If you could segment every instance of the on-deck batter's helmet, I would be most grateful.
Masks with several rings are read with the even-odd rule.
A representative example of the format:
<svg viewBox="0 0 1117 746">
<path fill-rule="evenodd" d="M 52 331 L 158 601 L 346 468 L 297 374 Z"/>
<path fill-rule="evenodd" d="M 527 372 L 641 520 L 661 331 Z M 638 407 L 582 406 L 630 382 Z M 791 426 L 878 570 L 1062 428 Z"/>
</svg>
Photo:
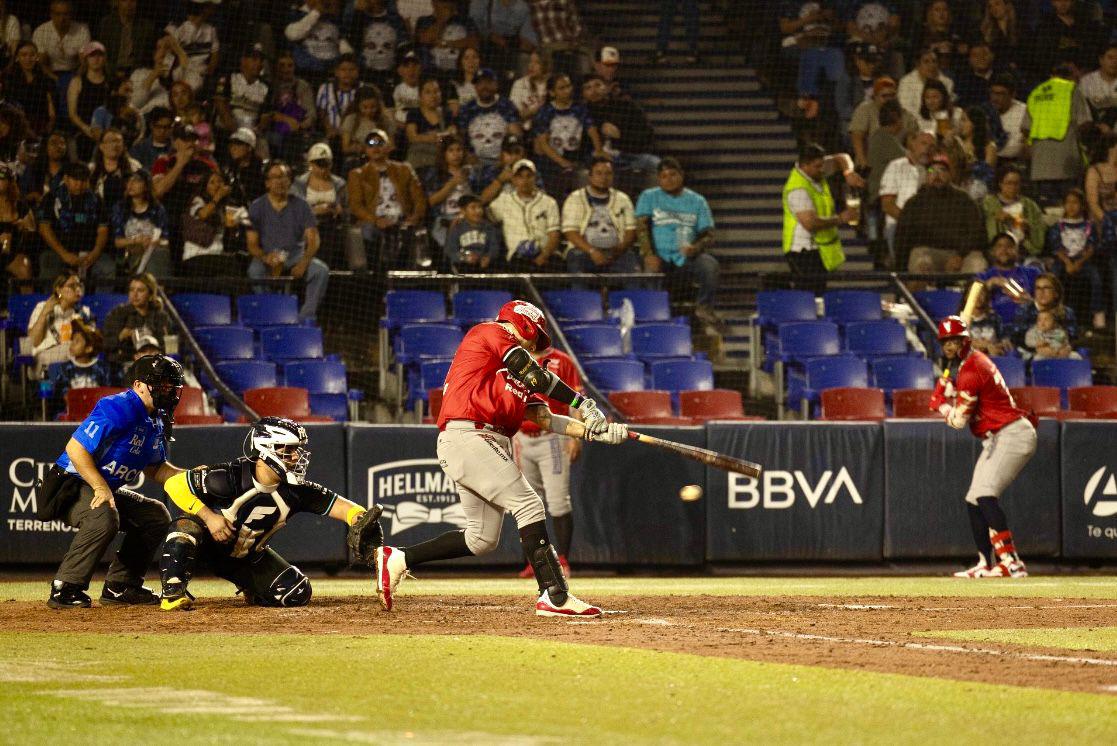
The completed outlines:
<svg viewBox="0 0 1117 746">
<path fill-rule="evenodd" d="M 937 337 L 940 342 L 950 338 L 961 338 L 962 342 L 962 349 L 960 354 L 964 357 L 968 353 L 971 341 L 968 326 L 960 316 L 952 315 L 943 319 L 939 322 L 937 333 Z"/>
<path fill-rule="evenodd" d="M 546 318 L 542 311 L 534 305 L 526 301 L 520 300 L 513 300 L 504 304 L 498 314 L 497 320 L 511 323 L 515 327 L 518 334 L 525 339 L 534 341 L 536 351 L 545 350 L 551 346 L 551 340 L 546 328 Z"/>
</svg>

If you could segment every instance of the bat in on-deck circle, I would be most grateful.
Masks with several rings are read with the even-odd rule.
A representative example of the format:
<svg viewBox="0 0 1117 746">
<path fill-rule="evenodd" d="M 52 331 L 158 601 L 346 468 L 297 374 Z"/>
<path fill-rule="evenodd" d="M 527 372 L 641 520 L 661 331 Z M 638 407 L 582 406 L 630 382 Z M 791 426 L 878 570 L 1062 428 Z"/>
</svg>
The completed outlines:
<svg viewBox="0 0 1117 746">
<path fill-rule="evenodd" d="M 695 446 L 683 444 L 636 432 L 630 430 L 628 434 L 630 439 L 668 450 L 696 461 L 754 478 L 758 478 L 762 470 L 761 465 Z"/>
</svg>

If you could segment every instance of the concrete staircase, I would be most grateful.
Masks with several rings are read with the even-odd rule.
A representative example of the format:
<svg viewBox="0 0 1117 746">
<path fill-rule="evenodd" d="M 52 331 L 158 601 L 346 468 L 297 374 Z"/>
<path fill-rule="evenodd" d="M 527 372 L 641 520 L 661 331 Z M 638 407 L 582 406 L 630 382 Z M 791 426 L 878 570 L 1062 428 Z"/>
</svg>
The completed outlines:
<svg viewBox="0 0 1117 746">
<path fill-rule="evenodd" d="M 787 271 L 781 250 L 782 217 L 781 190 L 795 159 L 796 142 L 789 123 L 780 117 L 774 99 L 763 90 L 754 70 L 746 66 L 738 42 L 729 34 L 721 12 L 710 2 L 702 2 L 698 66 L 685 66 L 681 60 L 686 51 L 684 26 L 680 16 L 673 22 L 672 54 L 663 65 L 653 66 L 650 61 L 655 49 L 658 18 L 656 4 L 641 0 L 583 0 L 582 11 L 586 23 L 603 42 L 616 46 L 622 54 L 621 77 L 628 92 L 645 109 L 655 130 L 661 153 L 677 156 L 688 171 L 687 185 L 708 199 L 717 225 L 715 254 L 721 262 L 722 274 L 717 306 L 729 324 L 724 343 L 728 368 L 744 368 L 748 343 L 744 320 L 753 312 L 761 273 Z M 868 271 L 873 265 L 865 247 L 848 230 L 842 238 L 848 257 L 845 270 Z"/>
</svg>

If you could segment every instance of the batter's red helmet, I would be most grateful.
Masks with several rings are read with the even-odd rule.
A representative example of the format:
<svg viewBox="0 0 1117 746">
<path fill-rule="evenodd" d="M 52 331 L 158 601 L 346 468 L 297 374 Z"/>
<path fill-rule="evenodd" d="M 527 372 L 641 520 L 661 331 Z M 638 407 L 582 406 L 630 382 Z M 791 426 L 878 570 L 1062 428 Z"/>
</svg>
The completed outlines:
<svg viewBox="0 0 1117 746">
<path fill-rule="evenodd" d="M 938 325 L 937 335 L 939 342 L 951 338 L 961 338 L 962 342 L 962 348 L 960 352 L 961 357 L 965 357 L 969 351 L 971 341 L 967 323 L 959 316 L 953 315 L 945 318 Z"/>
<path fill-rule="evenodd" d="M 518 334 L 525 339 L 534 341 L 536 351 L 545 350 L 551 346 L 551 340 L 546 328 L 546 318 L 542 311 L 534 305 L 526 301 L 520 300 L 512 300 L 503 305 L 499 312 L 497 320 L 511 323 L 516 329 Z"/>
</svg>

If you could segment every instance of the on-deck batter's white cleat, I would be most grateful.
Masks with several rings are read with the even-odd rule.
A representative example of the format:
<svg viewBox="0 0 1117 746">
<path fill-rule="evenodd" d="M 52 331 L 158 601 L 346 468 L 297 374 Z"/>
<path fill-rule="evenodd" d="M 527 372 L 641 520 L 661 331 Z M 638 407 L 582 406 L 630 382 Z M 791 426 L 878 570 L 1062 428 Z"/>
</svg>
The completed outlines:
<svg viewBox="0 0 1117 746">
<path fill-rule="evenodd" d="M 598 607 L 586 603 L 568 593 L 566 602 L 560 606 L 551 602 L 548 594 L 545 590 L 536 603 L 536 615 L 543 616 L 574 617 L 583 618 L 595 618 L 601 616 L 602 610 Z"/>
<path fill-rule="evenodd" d="M 998 577 L 1025 578 L 1029 576 L 1023 561 L 1013 560 L 1003 561 L 992 567 L 986 577 Z"/>
<path fill-rule="evenodd" d="M 375 556 L 377 594 L 382 607 L 387 611 L 391 611 L 393 607 L 393 596 L 399 584 L 408 573 L 404 553 L 398 548 L 385 546 L 376 549 Z"/>
<path fill-rule="evenodd" d="M 977 563 L 971 568 L 953 573 L 953 577 L 964 578 L 974 578 L 991 577 L 990 573 L 990 569 L 986 562 L 985 558 L 979 552 L 979 558 Z"/>
</svg>

